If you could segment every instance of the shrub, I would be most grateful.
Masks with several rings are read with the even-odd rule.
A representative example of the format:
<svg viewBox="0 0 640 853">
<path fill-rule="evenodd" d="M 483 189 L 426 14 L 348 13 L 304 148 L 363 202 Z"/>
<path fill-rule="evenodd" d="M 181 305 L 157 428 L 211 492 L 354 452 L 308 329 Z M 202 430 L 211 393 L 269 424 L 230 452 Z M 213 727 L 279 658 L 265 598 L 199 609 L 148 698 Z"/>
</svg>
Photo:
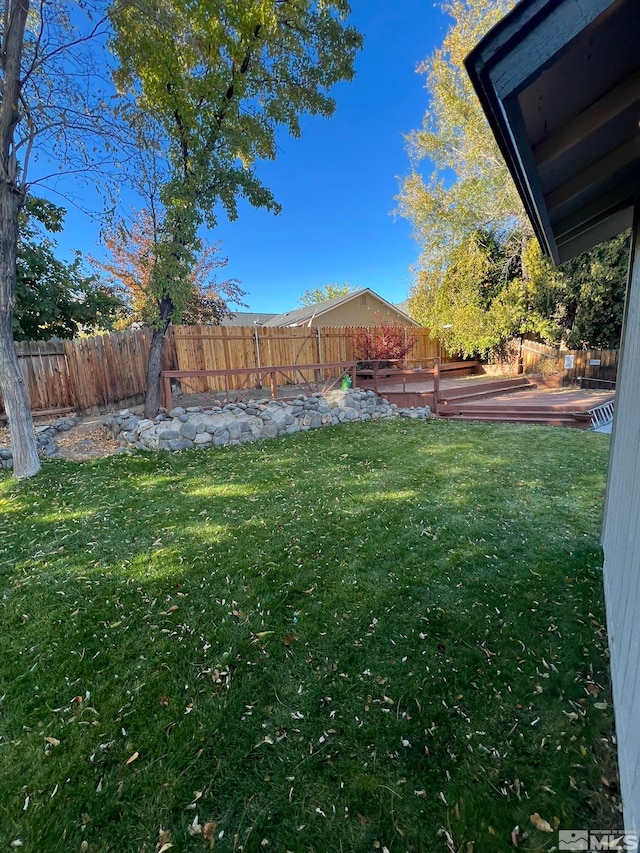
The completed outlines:
<svg viewBox="0 0 640 853">
<path fill-rule="evenodd" d="M 417 333 L 395 321 L 390 323 L 383 320 L 380 315 L 376 313 L 376 326 L 359 328 L 355 333 L 353 338 L 355 356 L 359 363 L 358 367 L 362 369 L 372 369 L 376 362 L 380 368 L 390 367 L 393 363 L 402 359 L 415 347 L 417 340 Z"/>
</svg>

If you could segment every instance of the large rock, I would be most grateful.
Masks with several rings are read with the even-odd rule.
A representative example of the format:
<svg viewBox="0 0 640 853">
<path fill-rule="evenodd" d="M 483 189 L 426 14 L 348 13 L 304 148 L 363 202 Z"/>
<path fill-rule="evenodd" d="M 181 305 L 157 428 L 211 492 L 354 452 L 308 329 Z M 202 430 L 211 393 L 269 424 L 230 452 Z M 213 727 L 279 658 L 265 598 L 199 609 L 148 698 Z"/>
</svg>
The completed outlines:
<svg viewBox="0 0 640 853">
<path fill-rule="evenodd" d="M 186 421 L 181 425 L 180 430 L 180 436 L 185 439 L 192 441 L 195 437 L 197 432 L 196 424 L 190 421 Z"/>
</svg>

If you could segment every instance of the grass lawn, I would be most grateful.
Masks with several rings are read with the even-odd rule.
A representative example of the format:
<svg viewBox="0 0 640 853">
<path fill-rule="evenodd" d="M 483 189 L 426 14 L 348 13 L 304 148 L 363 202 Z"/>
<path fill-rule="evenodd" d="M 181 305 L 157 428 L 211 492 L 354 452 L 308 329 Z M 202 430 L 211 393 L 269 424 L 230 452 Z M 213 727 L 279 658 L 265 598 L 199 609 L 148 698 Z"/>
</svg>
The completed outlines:
<svg viewBox="0 0 640 853">
<path fill-rule="evenodd" d="M 558 841 L 557 829 L 620 827 L 604 620 L 599 535 L 609 438 L 598 434 L 554 428 L 402 421 L 355 424 L 232 448 L 176 454 L 119 456 L 89 464 L 51 462 L 29 482 L 0 478 L 0 851 L 22 843 L 24 851 L 316 851 L 463 851 L 553 850 Z"/>
</svg>

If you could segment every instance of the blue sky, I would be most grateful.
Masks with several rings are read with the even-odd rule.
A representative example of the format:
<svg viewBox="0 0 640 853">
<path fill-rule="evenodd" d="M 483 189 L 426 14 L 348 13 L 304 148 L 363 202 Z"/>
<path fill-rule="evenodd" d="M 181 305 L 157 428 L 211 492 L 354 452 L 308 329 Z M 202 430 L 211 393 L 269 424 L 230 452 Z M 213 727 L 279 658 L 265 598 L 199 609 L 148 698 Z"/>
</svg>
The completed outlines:
<svg viewBox="0 0 640 853">
<path fill-rule="evenodd" d="M 239 219 L 232 223 L 221 217 L 216 230 L 208 235 L 211 241 L 222 240 L 222 254 L 230 260 L 224 274 L 239 279 L 251 311 L 280 312 L 295 307 L 303 291 L 336 282 L 371 288 L 391 302 L 401 302 L 407 295 L 411 278 L 409 269 L 419 253 L 406 220 L 393 216 L 399 179 L 409 168 L 403 135 L 420 126 L 428 103 L 423 75 L 416 74 L 415 67 L 441 43 L 450 23 L 438 5 L 422 0 L 352 0 L 352 22 L 363 34 L 366 42 L 356 61 L 356 78 L 333 89 L 337 108 L 332 119 L 305 118 L 301 140 L 282 135 L 278 160 L 259 165 L 259 174 L 284 208 L 278 216 L 240 204 Z M 73 248 L 99 256 L 98 225 L 70 210 L 65 231 L 58 241 L 63 255 Z"/>
</svg>

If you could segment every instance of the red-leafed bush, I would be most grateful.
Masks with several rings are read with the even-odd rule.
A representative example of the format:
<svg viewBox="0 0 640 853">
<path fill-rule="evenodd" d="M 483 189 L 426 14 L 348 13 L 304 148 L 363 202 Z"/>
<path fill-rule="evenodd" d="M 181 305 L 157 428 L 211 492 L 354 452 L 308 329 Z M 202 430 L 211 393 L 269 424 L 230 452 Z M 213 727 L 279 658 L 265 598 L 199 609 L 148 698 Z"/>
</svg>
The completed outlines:
<svg viewBox="0 0 640 853">
<path fill-rule="evenodd" d="M 386 368 L 391 367 L 393 363 L 403 359 L 414 347 L 417 341 L 416 332 L 394 321 L 390 323 L 383 320 L 380 315 L 376 313 L 376 326 L 359 328 L 354 335 L 354 345 L 355 357 L 359 362 L 358 367 L 362 369 L 372 369 L 377 362 L 379 368 Z"/>
</svg>

